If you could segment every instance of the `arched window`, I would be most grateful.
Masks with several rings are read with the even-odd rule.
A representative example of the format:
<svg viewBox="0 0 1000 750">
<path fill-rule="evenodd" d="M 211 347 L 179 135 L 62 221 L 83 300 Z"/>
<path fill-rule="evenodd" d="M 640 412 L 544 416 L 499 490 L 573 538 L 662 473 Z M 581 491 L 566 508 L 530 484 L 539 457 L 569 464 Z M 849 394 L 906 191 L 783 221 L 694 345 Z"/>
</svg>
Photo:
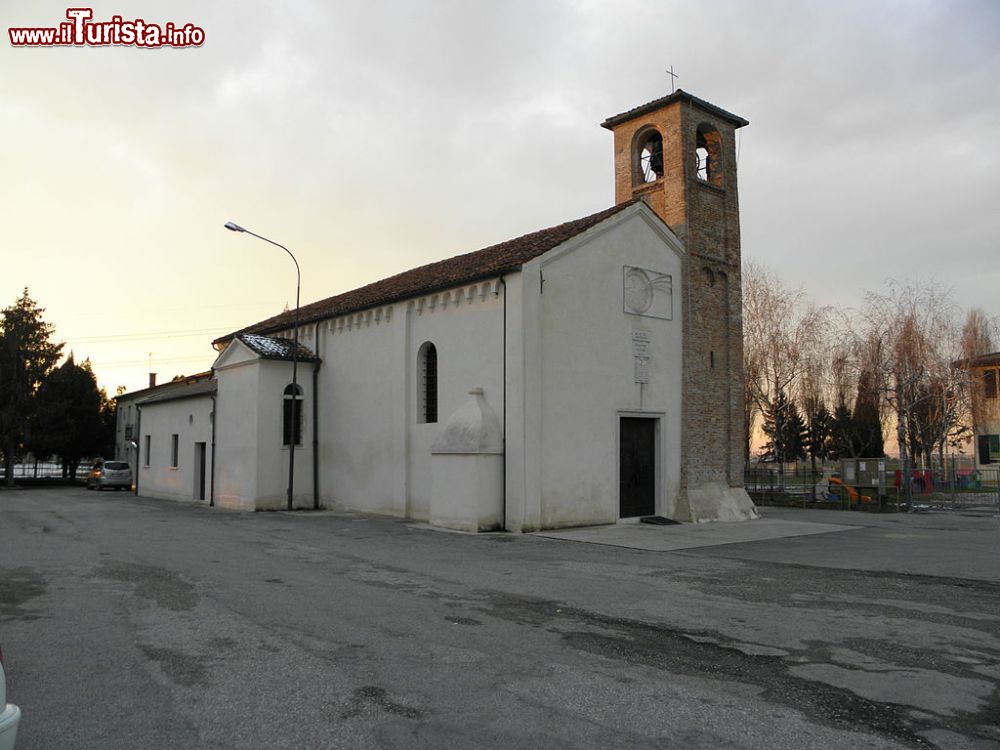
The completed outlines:
<svg viewBox="0 0 1000 750">
<path fill-rule="evenodd" d="M 720 134 L 714 127 L 707 123 L 703 123 L 698 126 L 696 137 L 696 147 L 695 151 L 696 165 L 696 175 L 699 180 L 721 187 L 723 186 L 722 142 Z"/>
<path fill-rule="evenodd" d="M 301 386 L 289 384 L 284 390 L 283 405 L 283 445 L 288 446 L 292 444 L 292 437 L 294 434 L 294 443 L 297 447 L 302 444 L 302 402 L 303 390 Z"/>
<path fill-rule="evenodd" d="M 664 173 L 663 144 L 662 135 L 652 127 L 638 133 L 635 142 L 633 161 L 634 180 L 635 184 L 651 183 L 662 177 Z"/>
<path fill-rule="evenodd" d="M 438 419 L 438 365 L 436 347 L 431 342 L 425 342 L 418 351 L 418 401 L 417 419 L 418 423 L 436 423 Z"/>
</svg>

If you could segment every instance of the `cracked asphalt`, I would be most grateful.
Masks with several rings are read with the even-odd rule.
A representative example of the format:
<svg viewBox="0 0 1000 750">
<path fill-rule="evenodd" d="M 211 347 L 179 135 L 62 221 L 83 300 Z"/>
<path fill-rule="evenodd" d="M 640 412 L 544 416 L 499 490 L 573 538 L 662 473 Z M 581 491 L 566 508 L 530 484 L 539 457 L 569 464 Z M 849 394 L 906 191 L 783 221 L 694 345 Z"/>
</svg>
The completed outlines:
<svg viewBox="0 0 1000 750">
<path fill-rule="evenodd" d="M 1000 520 L 986 515 L 871 516 L 857 513 L 764 509 L 768 516 L 858 527 L 836 533 L 662 552 L 525 536 L 447 534 L 397 520 L 328 512 L 236 514 L 193 505 L 68 489 L 0 491 L 0 637 L 8 667 L 8 696 L 24 711 L 17 750 L 49 748 L 768 748 L 1000 748 Z"/>
</svg>

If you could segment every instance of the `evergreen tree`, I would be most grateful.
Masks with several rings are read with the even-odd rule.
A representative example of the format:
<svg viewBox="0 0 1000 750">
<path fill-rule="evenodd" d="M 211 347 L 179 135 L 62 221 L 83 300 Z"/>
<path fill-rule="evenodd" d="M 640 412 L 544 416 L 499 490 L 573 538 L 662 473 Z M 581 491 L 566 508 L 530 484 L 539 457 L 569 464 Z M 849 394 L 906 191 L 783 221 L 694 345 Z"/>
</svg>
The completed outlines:
<svg viewBox="0 0 1000 750">
<path fill-rule="evenodd" d="M 30 437 L 25 443 L 37 455 L 58 455 L 62 460 L 64 478 L 74 479 L 81 458 L 104 454 L 108 449 L 109 439 L 105 413 L 108 400 L 99 388 L 88 359 L 81 365 L 75 364 L 72 352 L 65 363 L 51 372 L 42 383 L 37 392 L 35 413 L 31 423 Z"/>
<path fill-rule="evenodd" d="M 821 461 L 826 459 L 830 455 L 833 423 L 833 417 L 821 401 L 814 412 L 808 416 L 808 426 L 806 434 L 806 450 L 811 460 L 813 474 L 817 474 L 816 467 L 817 458 Z"/>
<path fill-rule="evenodd" d="M 854 433 L 854 425 L 851 410 L 842 402 L 836 407 L 831 419 L 830 432 L 829 453 L 828 457 L 837 460 L 852 457 L 852 437 Z"/>
<path fill-rule="evenodd" d="M 36 393 L 41 383 L 58 361 L 62 345 L 50 341 L 55 329 L 42 318 L 45 309 L 38 307 L 26 288 L 13 305 L 0 311 L 0 449 L 4 458 L 6 483 L 10 487 L 13 483 L 13 463 L 21 446 L 27 424 L 33 413 Z"/>
<path fill-rule="evenodd" d="M 858 379 L 857 394 L 852 419 L 851 455 L 860 458 L 879 458 L 884 456 L 884 449 L 881 418 L 879 411 L 879 395 L 875 373 L 871 371 L 864 371 Z"/>
<path fill-rule="evenodd" d="M 764 446 L 763 453 L 764 457 L 781 463 L 798 460 L 805 457 L 805 452 L 807 429 L 804 421 L 795 404 L 788 400 L 784 391 L 779 391 L 772 406 L 765 410 L 763 430 L 768 439 Z"/>
</svg>

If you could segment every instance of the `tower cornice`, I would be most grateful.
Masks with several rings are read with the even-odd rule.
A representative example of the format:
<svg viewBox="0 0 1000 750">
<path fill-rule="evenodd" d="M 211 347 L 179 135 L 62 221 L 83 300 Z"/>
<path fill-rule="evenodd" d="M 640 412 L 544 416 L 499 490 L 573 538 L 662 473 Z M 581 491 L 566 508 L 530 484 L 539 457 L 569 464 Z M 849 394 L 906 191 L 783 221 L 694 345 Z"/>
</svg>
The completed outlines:
<svg viewBox="0 0 1000 750">
<path fill-rule="evenodd" d="M 749 125 L 749 121 L 743 118 L 695 96 L 679 88 L 671 94 L 639 106 L 620 114 L 609 117 L 600 125 L 607 129 L 612 130 L 621 124 L 676 102 L 689 102 L 711 114 L 724 120 L 737 128 Z"/>
</svg>

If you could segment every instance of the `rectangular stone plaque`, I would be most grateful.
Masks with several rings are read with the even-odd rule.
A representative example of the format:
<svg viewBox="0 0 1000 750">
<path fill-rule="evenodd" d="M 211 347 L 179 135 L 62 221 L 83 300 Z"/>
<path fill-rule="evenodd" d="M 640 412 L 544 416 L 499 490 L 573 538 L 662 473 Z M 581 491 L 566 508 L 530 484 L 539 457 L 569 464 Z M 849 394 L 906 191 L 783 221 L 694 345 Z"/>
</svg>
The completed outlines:
<svg viewBox="0 0 1000 750">
<path fill-rule="evenodd" d="M 623 266 L 623 311 L 628 314 L 668 320 L 672 320 L 672 275 L 663 272 L 631 266 Z"/>
<path fill-rule="evenodd" d="M 649 357 L 638 357 L 638 356 L 634 358 L 634 381 L 637 383 L 649 383 Z"/>
<path fill-rule="evenodd" d="M 650 348 L 651 334 L 649 331 L 639 330 L 632 330 L 632 346 L 633 356 L 638 357 L 648 357 Z"/>
</svg>

